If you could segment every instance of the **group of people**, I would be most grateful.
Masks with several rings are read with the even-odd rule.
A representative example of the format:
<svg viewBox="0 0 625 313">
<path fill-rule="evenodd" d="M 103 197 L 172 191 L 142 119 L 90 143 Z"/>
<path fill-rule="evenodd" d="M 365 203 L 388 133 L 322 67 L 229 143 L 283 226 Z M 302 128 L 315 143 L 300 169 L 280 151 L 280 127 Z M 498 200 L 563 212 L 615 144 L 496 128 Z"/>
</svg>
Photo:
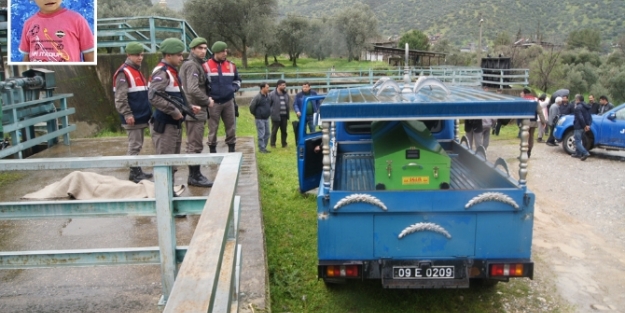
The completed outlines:
<svg viewBox="0 0 625 313">
<path fill-rule="evenodd" d="M 205 38 L 197 37 L 189 44 L 190 52 L 186 60 L 182 57 L 186 47 L 181 40 L 174 38 L 164 39 L 160 45 L 162 59 L 152 71 L 151 76 L 146 80 L 140 70 L 144 53 L 144 46 L 136 42 L 128 43 L 125 48 L 127 59 L 113 75 L 116 108 L 120 115 L 122 126 L 128 133 L 128 148 L 127 155 L 138 155 L 142 149 L 144 137 L 144 129 L 149 128 L 156 154 L 179 154 L 181 150 L 183 121 L 185 126 L 187 137 L 186 153 L 201 153 L 203 149 L 202 139 L 207 120 L 209 131 L 207 144 L 211 153 L 217 153 L 217 130 L 222 119 L 226 129 L 226 142 L 229 152 L 235 152 L 236 136 L 236 112 L 234 98 L 242 83 L 235 64 L 227 60 L 228 52 L 226 42 L 216 41 L 211 48 L 213 55 L 205 62 L 209 47 Z M 187 183 L 192 186 L 205 187 L 212 187 L 213 183 L 201 173 L 199 165 L 190 165 Z M 130 167 L 129 179 L 135 182 L 151 178 L 152 174 L 143 172 L 140 167 Z"/>
<path fill-rule="evenodd" d="M 557 146 L 554 134 L 555 127 L 560 117 L 566 115 L 574 115 L 574 134 L 576 150 L 572 157 L 580 158 L 583 162 L 590 155 L 583 145 L 583 139 L 584 133 L 590 131 L 590 126 L 592 123 L 592 114 L 601 115 L 610 110 L 614 107 L 605 95 L 599 96 L 599 103 L 595 102 L 595 97 L 591 94 L 588 98 L 590 103 L 585 103 L 583 95 L 579 94 L 576 95 L 573 102 L 569 102 L 568 95 L 564 95 L 556 97 L 554 102 L 550 102 L 545 93 L 541 94 L 537 99 L 528 88 L 524 88 L 519 95 L 523 98 L 537 101 L 537 105 L 534 117 L 530 119 L 528 146 L 528 150 L 527 154 L 529 159 L 531 155 L 534 144 L 534 136 L 538 128 L 538 133 L 537 142 L 543 142 L 543 136 L 548 135 L 548 138 L 545 143 L 550 146 Z M 481 120 L 466 120 L 464 128 L 471 149 L 483 146 L 486 150 L 488 147 L 490 134 L 498 134 L 501 126 L 509 121 L 496 120 L 492 119 L 483 119 Z M 521 119 L 516 121 L 519 128 L 518 136 L 520 137 L 521 133 Z M 496 128 L 492 128 L 494 124 Z"/>
<path fill-rule="evenodd" d="M 287 91 L 287 85 L 285 81 L 281 79 L 277 81 L 275 89 L 270 92 L 269 84 L 265 82 L 259 84 L 260 91 L 251 101 L 249 108 L 250 112 L 255 118 L 258 140 L 258 146 L 260 153 L 271 153 L 267 148 L 268 142 L 272 148 L 276 148 L 277 133 L 280 129 L 281 137 L 281 144 L 283 148 L 288 147 L 287 138 L 287 129 L 290 116 L 291 99 Z M 293 104 L 293 108 L 299 120 L 296 125 L 301 122 L 305 122 L 310 132 L 315 131 L 315 126 L 313 120 L 313 114 L 319 110 L 320 101 L 316 100 L 304 108 L 303 100 L 307 97 L 318 95 L 315 91 L 311 89 L 310 83 L 304 81 L 301 91 L 296 94 Z M 269 133 L 269 119 L 271 119 L 271 133 Z"/>
</svg>

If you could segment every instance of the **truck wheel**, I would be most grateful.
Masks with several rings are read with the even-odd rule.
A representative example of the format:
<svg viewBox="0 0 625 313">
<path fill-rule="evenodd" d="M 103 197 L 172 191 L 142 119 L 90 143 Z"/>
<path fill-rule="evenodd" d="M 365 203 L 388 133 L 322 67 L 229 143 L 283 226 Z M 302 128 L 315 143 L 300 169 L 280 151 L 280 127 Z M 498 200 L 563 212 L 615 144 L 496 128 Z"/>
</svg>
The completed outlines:
<svg viewBox="0 0 625 313">
<path fill-rule="evenodd" d="M 574 136 L 574 132 L 571 128 L 571 130 L 567 131 L 563 138 L 562 145 L 563 150 L 569 155 L 577 153 L 576 152 L 576 150 Z"/>
<path fill-rule="evenodd" d="M 563 136 L 562 146 L 564 151 L 568 154 L 572 154 L 576 153 L 576 150 L 574 136 L 574 130 L 570 130 Z M 582 135 L 582 143 L 587 151 L 590 151 L 594 146 L 594 137 L 591 131 Z"/>
</svg>

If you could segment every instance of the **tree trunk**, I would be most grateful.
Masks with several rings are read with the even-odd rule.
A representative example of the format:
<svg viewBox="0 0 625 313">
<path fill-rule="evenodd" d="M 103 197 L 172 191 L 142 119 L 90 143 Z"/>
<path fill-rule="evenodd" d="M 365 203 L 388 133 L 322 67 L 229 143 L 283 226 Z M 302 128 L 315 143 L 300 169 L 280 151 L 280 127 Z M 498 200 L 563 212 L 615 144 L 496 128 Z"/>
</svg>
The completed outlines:
<svg viewBox="0 0 625 313">
<path fill-rule="evenodd" d="M 269 65 L 268 60 L 268 55 L 269 54 L 265 53 L 264 58 L 264 62 L 265 66 L 268 66 Z"/>
<path fill-rule="evenodd" d="M 274 57 L 274 62 L 277 63 L 278 63 L 277 56 L 276 55 L 272 56 Z"/>
<path fill-rule="evenodd" d="M 247 47 L 245 43 L 245 41 L 243 41 L 242 48 L 242 64 L 243 68 L 247 69 L 248 67 L 247 49 Z"/>
</svg>

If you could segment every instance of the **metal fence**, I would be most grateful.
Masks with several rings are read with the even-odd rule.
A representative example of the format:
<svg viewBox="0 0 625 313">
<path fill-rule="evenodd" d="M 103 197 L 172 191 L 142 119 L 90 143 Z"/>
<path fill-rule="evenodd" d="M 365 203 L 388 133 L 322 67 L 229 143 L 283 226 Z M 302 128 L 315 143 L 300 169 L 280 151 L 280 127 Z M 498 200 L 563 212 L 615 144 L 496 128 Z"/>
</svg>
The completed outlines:
<svg viewBox="0 0 625 313">
<path fill-rule="evenodd" d="M 210 154 L 88 157 L 74 158 L 9 160 L 0 161 L 0 171 L 23 171 L 98 168 L 126 168 L 130 166 L 154 166 L 155 199 L 109 200 L 28 201 L 0 203 L 0 220 L 47 218 L 68 218 L 134 216 L 156 216 L 159 247 L 146 247 L 106 249 L 26 251 L 0 252 L 0 269 L 25 269 L 29 268 L 97 266 L 141 264 L 160 264 L 163 294 L 159 304 L 166 304 L 165 312 L 224 312 L 238 309 L 238 281 L 240 266 L 241 246 L 237 243 L 240 200 L 235 194 L 242 158 L 242 153 Z M 219 169 L 208 197 L 173 197 L 172 166 L 219 164 Z M 189 246 L 176 246 L 174 214 L 201 214 Z M 182 263 L 178 273 L 177 263 Z"/>
<path fill-rule="evenodd" d="M 318 71 L 272 72 L 268 71 L 252 73 L 239 73 L 245 85 L 240 91 L 258 91 L 258 84 L 266 82 L 272 85 L 279 79 L 286 80 L 289 90 L 299 90 L 302 83 L 306 82 L 310 83 L 313 89 L 331 89 L 364 86 L 373 84 L 381 77 L 385 76 L 400 81 L 404 75 L 404 69 L 399 67 L 390 69 L 365 69 L 333 71 L 335 70 Z M 430 67 L 414 67 L 410 69 L 413 78 L 423 75 L 435 77 L 444 82 L 450 84 L 480 87 L 484 83 L 497 84 L 491 80 L 484 80 L 486 76 L 490 79 L 499 79 L 501 88 L 514 84 L 529 85 L 529 69 L 513 69 L 501 70 L 498 75 L 485 75 L 480 67 L 464 67 L 432 66 Z"/>
<path fill-rule="evenodd" d="M 76 113 L 74 108 L 67 108 L 67 98 L 72 97 L 72 94 L 62 94 L 54 95 L 53 91 L 55 86 L 53 72 L 42 69 L 25 71 L 26 75 L 32 77 L 14 78 L 0 82 L 1 106 L 0 119 L 2 123 L 0 130 L 4 136 L 10 137 L 11 146 L 0 149 L 0 159 L 16 154 L 19 159 L 23 158 L 22 151 L 41 144 L 47 144 L 48 147 L 56 144 L 58 136 L 63 136 L 65 145 L 69 145 L 70 140 L 69 133 L 75 130 L 77 126 L 69 124 L 69 115 Z"/>
<path fill-rule="evenodd" d="M 118 48 L 120 53 L 124 53 L 125 46 L 130 42 L 138 42 L 144 45 L 145 50 L 153 53 L 158 51 L 160 44 L 165 38 L 174 37 L 181 39 L 185 45 L 185 51 L 187 51 L 188 44 L 198 35 L 185 20 L 172 18 L 153 16 L 140 16 L 136 17 L 103 18 L 97 20 L 98 31 L 96 35 L 98 48 Z"/>
</svg>

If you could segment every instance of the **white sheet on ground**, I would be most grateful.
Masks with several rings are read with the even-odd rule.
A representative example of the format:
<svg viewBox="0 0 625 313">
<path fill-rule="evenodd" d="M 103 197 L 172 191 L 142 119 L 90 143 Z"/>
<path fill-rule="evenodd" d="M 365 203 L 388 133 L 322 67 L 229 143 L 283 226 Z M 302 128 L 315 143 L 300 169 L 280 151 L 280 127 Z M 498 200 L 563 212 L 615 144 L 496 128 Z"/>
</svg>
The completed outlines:
<svg viewBox="0 0 625 313">
<path fill-rule="evenodd" d="M 75 199 L 79 200 L 100 199 L 124 199 L 155 198 L 154 186 L 154 182 L 143 180 L 137 183 L 127 180 L 121 180 L 111 176 L 102 175 L 91 172 L 74 171 L 59 181 L 51 184 L 38 191 L 23 196 L 22 199 L 38 200 L 61 199 Z M 174 192 L 179 196 L 184 190 L 184 185 L 174 186 Z"/>
</svg>

